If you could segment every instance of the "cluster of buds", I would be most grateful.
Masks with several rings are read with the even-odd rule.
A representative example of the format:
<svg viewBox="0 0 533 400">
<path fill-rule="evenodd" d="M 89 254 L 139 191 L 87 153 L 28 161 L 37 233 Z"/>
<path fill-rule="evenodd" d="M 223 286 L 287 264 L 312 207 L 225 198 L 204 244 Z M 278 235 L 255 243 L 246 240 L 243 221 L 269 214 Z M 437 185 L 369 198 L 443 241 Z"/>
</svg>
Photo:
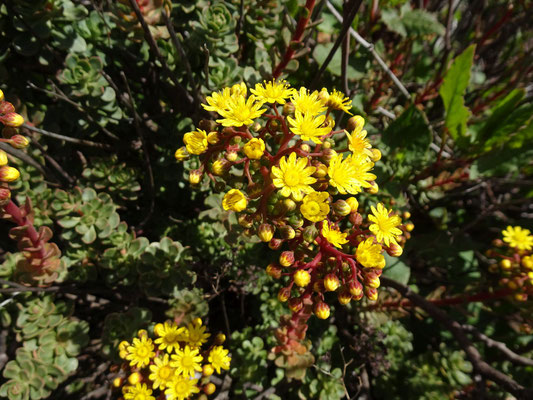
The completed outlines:
<svg viewBox="0 0 533 400">
<path fill-rule="evenodd" d="M 529 230 L 518 226 L 509 226 L 502 231 L 503 239 L 495 239 L 492 245 L 496 248 L 487 251 L 487 255 L 493 259 L 493 263 L 489 267 L 490 273 L 500 274 L 499 285 L 512 290 L 514 299 L 518 301 L 526 301 L 529 295 L 533 294 L 533 236 Z"/>
<path fill-rule="evenodd" d="M 312 299 L 314 313 L 318 318 L 327 319 L 331 311 L 325 300 L 325 292 L 335 292 L 342 305 L 365 297 L 376 301 L 386 252 L 391 256 L 400 256 L 409 230 L 413 228 L 412 224 L 403 225 L 400 217 L 381 203 L 370 205 L 371 212 L 365 217 L 356 195 L 365 192 L 376 195 L 378 189 L 372 169 L 381 156 L 380 150 L 371 147 L 362 116 L 349 118 L 346 129 L 336 129 L 332 111 L 338 110 L 350 113 L 351 101 L 338 91 L 323 90 L 311 92 L 303 87 L 297 90 L 284 81 L 269 81 L 249 89 L 242 83 L 212 94 L 203 106 L 206 110 L 218 113 L 220 117 L 215 121 L 201 121 L 198 130 L 184 134 L 185 147 L 176 150 L 175 157 L 181 161 L 196 155 L 191 162 L 190 183 L 196 185 L 209 178 L 219 190 L 226 190 L 222 204 L 223 208 L 238 213 L 238 221 L 248 235 L 256 235 L 272 249 L 280 252 L 279 260 L 267 266 L 267 273 L 274 278 L 288 280 L 277 296 L 280 301 L 287 302 L 294 315 L 302 310 L 306 299 Z"/>
<path fill-rule="evenodd" d="M 0 141 L 8 144 L 17 149 L 28 147 L 29 142 L 27 138 L 17 133 L 17 128 L 21 126 L 24 122 L 24 118 L 15 112 L 15 107 L 11 103 L 4 100 L 4 94 L 0 89 L 0 121 L 4 126 L 2 130 L 2 137 Z M 18 170 L 8 165 L 8 158 L 6 152 L 0 148 L 0 207 L 10 202 L 11 194 L 8 184 L 18 179 L 20 175 Z"/>
<path fill-rule="evenodd" d="M 125 361 L 122 366 L 121 375 L 113 381 L 113 385 L 116 389 L 122 387 L 123 400 L 164 400 L 205 399 L 216 391 L 216 387 L 209 379 L 215 373 L 220 374 L 222 370 L 228 370 L 230 365 L 229 351 L 222 346 L 225 340 L 225 335 L 217 334 L 211 344 L 207 344 L 210 336 L 199 317 L 185 327 L 181 327 L 170 321 L 156 324 L 153 330 L 156 339 L 150 338 L 147 330 L 140 330 L 131 343 L 124 341 L 119 344 L 119 356 Z"/>
</svg>

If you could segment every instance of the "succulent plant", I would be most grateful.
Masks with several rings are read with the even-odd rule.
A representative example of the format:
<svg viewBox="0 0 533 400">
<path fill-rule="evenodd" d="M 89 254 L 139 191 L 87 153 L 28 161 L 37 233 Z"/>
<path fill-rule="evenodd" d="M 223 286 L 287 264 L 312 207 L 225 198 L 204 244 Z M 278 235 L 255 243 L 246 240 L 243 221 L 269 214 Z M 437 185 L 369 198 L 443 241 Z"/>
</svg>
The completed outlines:
<svg viewBox="0 0 533 400">
<path fill-rule="evenodd" d="M 203 290 L 194 287 L 192 290 L 184 289 L 175 291 L 172 298 L 169 302 L 170 307 L 165 314 L 172 319 L 181 323 L 191 323 L 196 318 L 203 317 L 208 314 L 209 307 L 207 301 L 205 300 Z"/>
<path fill-rule="evenodd" d="M 70 246 L 74 248 L 79 248 L 86 244 L 91 244 L 97 239 L 104 239 L 110 236 L 120 223 L 120 219 L 119 215 L 116 211 L 117 207 L 113 202 L 110 196 L 106 193 L 97 194 L 95 190 L 90 188 L 81 189 L 76 187 L 72 194 L 58 189 L 55 194 L 56 198 L 52 204 L 52 208 L 56 211 L 56 215 L 60 218 L 57 223 L 64 228 L 61 236 L 65 240 L 69 241 Z"/>
<path fill-rule="evenodd" d="M 154 38 L 168 38 L 169 34 L 167 29 L 162 20 L 162 13 L 165 8 L 169 15 L 172 2 L 165 0 L 138 0 L 137 2 L 141 13 L 150 30 L 151 33 Z M 143 30 L 135 14 L 132 10 L 127 0 L 119 0 L 116 5 L 117 25 L 124 30 L 133 33 L 135 39 L 141 39 L 143 36 Z"/>
<path fill-rule="evenodd" d="M 73 54 L 69 54 L 65 60 L 65 64 L 66 68 L 59 74 L 58 78 L 60 82 L 68 85 L 71 89 L 71 94 L 78 97 L 85 96 L 99 97 L 103 95 L 108 84 L 101 72 L 103 68 L 103 62 L 99 57 L 83 58 Z M 111 87 L 109 90 L 113 90 Z"/>
<path fill-rule="evenodd" d="M 121 200 L 128 201 L 132 201 L 137 200 L 141 187 L 137 181 L 139 175 L 139 171 L 129 167 L 124 163 L 118 163 L 116 155 L 109 158 L 100 158 L 91 161 L 90 166 L 84 169 L 82 175 L 87 181 L 87 186 L 91 186 L 98 191 L 104 190 Z"/>
</svg>

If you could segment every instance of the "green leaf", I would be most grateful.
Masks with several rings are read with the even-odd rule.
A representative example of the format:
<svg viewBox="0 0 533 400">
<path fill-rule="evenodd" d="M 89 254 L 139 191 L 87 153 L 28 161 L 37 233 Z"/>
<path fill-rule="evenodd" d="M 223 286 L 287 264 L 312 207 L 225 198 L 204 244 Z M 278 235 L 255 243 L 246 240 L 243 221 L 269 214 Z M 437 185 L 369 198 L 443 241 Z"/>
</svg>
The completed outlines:
<svg viewBox="0 0 533 400">
<path fill-rule="evenodd" d="M 405 3 L 401 8 L 399 12 L 395 9 L 386 9 L 381 11 L 383 21 L 387 26 L 388 29 L 404 37 L 411 36 L 419 36 L 433 34 L 443 35 L 445 31 L 444 25 L 440 24 L 435 15 L 420 9 L 412 9 L 409 3 Z"/>
<path fill-rule="evenodd" d="M 400 149 L 406 149 L 409 151 L 416 151 L 420 153 L 425 153 L 429 148 L 431 141 L 431 133 L 424 113 L 414 106 L 410 106 L 395 120 L 388 126 L 383 135 L 382 140 L 387 145 L 393 150 Z"/>
<path fill-rule="evenodd" d="M 470 110 L 464 105 L 464 97 L 467 86 L 468 87 L 475 49 L 475 45 L 471 45 L 462 53 L 456 57 L 450 68 L 447 72 L 439 91 L 441 97 L 444 104 L 446 116 L 445 119 L 445 125 L 452 138 L 459 146 L 464 147 L 467 145 L 466 138 L 467 135 L 466 128 L 467 121 L 470 115 Z"/>
<path fill-rule="evenodd" d="M 397 258 L 392 257 L 385 253 L 386 265 L 383 271 L 383 275 L 388 277 L 392 279 L 405 285 L 408 283 L 410 276 L 410 269 L 404 262 Z"/>
<path fill-rule="evenodd" d="M 95 241 L 97 235 L 94 226 L 91 226 L 89 230 L 82 236 L 82 240 L 85 244 L 89 244 Z"/>
</svg>

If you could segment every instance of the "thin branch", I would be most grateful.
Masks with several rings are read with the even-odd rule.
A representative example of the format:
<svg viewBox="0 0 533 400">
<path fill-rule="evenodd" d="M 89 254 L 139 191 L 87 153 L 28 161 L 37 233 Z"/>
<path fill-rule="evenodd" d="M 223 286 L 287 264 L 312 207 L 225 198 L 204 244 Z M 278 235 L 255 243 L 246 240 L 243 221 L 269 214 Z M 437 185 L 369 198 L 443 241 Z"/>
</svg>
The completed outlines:
<svg viewBox="0 0 533 400">
<path fill-rule="evenodd" d="M 43 135 L 49 137 L 60 140 L 85 146 L 99 148 L 108 150 L 112 149 L 112 146 L 103 143 L 99 143 L 83 139 L 79 139 L 71 137 L 66 136 L 42 129 L 31 126 L 27 124 L 23 124 L 22 127 L 30 131 L 38 133 Z"/>
<path fill-rule="evenodd" d="M 401 82 L 391 70 L 379 55 L 376 51 L 373 44 L 367 41 L 354 30 L 350 26 L 349 31 L 350 35 L 362 46 L 371 53 L 374 58 L 381 67 L 387 74 L 405 97 L 410 100 L 411 96 L 409 92 Z M 343 19 L 342 17 L 329 0 L 326 0 L 326 4 L 329 9 L 336 18 L 342 23 Z"/>
<path fill-rule="evenodd" d="M 75 179 L 68 174 L 53 157 L 49 155 L 45 149 L 32 135 L 31 138 L 33 145 L 37 147 L 45 158 L 48 163 L 71 185 L 75 183 Z"/>
<path fill-rule="evenodd" d="M 48 178 L 51 175 L 53 175 L 52 172 L 38 162 L 26 153 L 18 149 L 13 148 L 13 147 L 6 143 L 0 142 L 0 149 L 4 150 L 7 153 L 19 159 L 25 163 L 30 165 L 37 169 L 42 175 Z"/>
<path fill-rule="evenodd" d="M 347 73 L 349 57 L 350 45 L 350 38 L 347 34 L 342 42 L 341 53 L 341 75 L 342 87 L 343 91 L 346 95 L 350 97 L 350 91 L 348 85 L 348 78 Z M 351 3 L 355 0 L 343 0 L 343 15 L 344 19 L 347 19 Z"/>
<path fill-rule="evenodd" d="M 424 310 L 444 326 L 450 331 L 466 354 L 469 360 L 472 364 L 476 372 L 495 382 L 519 399 L 529 399 L 533 398 L 533 388 L 526 388 L 515 381 L 511 377 L 492 367 L 482 359 L 481 355 L 477 349 L 468 338 L 461 325 L 442 310 L 421 296 L 412 291 L 410 288 L 398 282 L 386 277 L 382 276 L 381 281 L 382 285 L 388 287 L 392 287 L 414 304 Z"/>
</svg>

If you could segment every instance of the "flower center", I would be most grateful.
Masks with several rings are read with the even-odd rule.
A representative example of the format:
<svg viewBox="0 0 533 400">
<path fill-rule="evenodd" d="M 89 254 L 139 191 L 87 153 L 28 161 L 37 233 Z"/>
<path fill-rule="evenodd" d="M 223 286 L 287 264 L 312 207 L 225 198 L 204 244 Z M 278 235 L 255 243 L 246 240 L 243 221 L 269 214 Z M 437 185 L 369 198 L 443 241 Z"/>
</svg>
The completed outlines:
<svg viewBox="0 0 533 400">
<path fill-rule="evenodd" d="M 293 170 L 287 170 L 285 174 L 284 179 L 287 186 L 296 186 L 300 183 L 300 178 L 298 172 Z"/>
<path fill-rule="evenodd" d="M 159 371 L 159 375 L 160 379 L 165 380 L 167 380 L 170 376 L 172 372 L 172 370 L 171 368 L 167 366 L 162 366 Z"/>
<path fill-rule="evenodd" d="M 190 356 L 183 356 L 181 360 L 182 366 L 186 368 L 190 368 L 193 366 L 194 362 L 193 358 Z"/>
<path fill-rule="evenodd" d="M 137 352 L 137 356 L 142 358 L 148 356 L 149 352 L 149 349 L 145 346 L 138 348 Z"/>
<path fill-rule="evenodd" d="M 320 211 L 320 207 L 318 203 L 314 201 L 312 201 L 307 203 L 307 210 L 309 214 L 313 215 L 317 215 Z"/>
</svg>

